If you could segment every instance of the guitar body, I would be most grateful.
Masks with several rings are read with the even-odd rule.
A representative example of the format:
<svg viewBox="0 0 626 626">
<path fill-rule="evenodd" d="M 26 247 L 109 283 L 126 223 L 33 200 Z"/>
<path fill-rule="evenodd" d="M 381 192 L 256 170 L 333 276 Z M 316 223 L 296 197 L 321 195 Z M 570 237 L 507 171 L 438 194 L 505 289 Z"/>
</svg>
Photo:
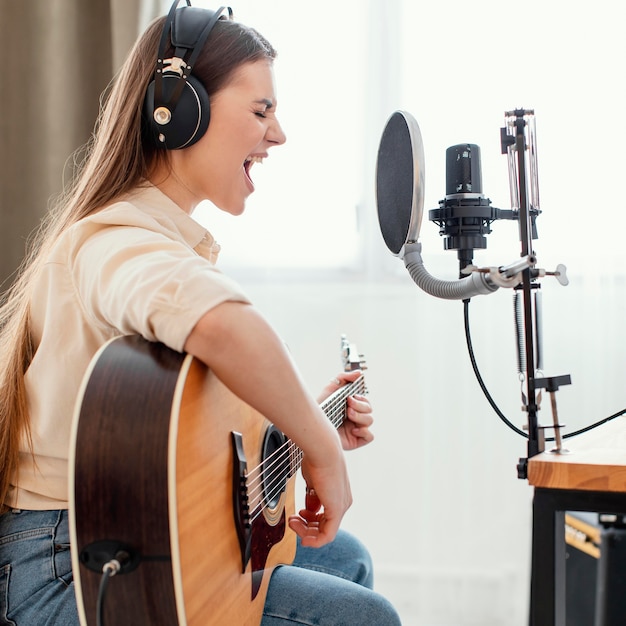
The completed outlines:
<svg viewBox="0 0 626 626">
<path fill-rule="evenodd" d="M 150 626 L 179 624 L 192 626 L 259 624 L 272 568 L 281 563 L 292 563 L 295 553 L 296 536 L 285 523 L 294 506 L 292 472 L 261 514 L 249 519 L 246 495 L 237 507 L 237 480 L 241 485 L 248 470 L 263 464 L 268 432 L 273 428 L 268 421 L 224 387 L 208 368 L 192 357 L 134 336 L 117 338 L 105 345 L 93 360 L 77 404 L 70 461 L 72 489 L 70 507 L 74 575 L 81 625 L 95 626 L 102 564 L 120 553 L 125 557 L 121 571 L 108 582 L 102 613 L 106 624 Z M 237 446 L 233 443 L 234 433 L 241 433 Z"/>
</svg>

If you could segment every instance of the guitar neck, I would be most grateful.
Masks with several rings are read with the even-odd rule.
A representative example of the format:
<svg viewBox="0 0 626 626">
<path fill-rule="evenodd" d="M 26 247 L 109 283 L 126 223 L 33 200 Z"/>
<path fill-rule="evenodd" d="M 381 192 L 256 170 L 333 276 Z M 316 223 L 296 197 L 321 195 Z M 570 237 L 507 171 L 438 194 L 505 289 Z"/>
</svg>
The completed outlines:
<svg viewBox="0 0 626 626">
<path fill-rule="evenodd" d="M 321 403 L 320 407 L 337 430 L 342 425 L 346 417 L 347 405 L 347 398 L 356 394 L 366 394 L 366 389 L 364 376 L 362 374 L 358 379 L 341 387 Z M 288 441 L 289 466 L 290 464 L 289 477 L 294 476 L 300 468 L 303 457 L 303 453 L 294 442 Z"/>
</svg>

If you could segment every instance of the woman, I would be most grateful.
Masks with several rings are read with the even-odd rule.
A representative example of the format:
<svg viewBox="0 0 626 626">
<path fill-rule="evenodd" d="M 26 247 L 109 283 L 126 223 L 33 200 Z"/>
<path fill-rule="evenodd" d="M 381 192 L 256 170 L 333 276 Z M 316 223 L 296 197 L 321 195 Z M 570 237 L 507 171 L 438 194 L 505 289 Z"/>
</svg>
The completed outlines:
<svg viewBox="0 0 626 626">
<path fill-rule="evenodd" d="M 34 251 L 1 308 L 0 493 L 4 513 L 0 518 L 0 621 L 16 625 L 78 624 L 71 571 L 67 522 L 67 451 L 73 407 L 85 369 L 98 348 L 117 334 L 137 334 L 189 353 L 207 364 L 224 384 L 285 432 L 303 451 L 302 471 L 308 486 L 318 498 L 306 498 L 306 508 L 288 521 L 300 540 L 294 567 L 279 567 L 272 573 L 262 624 L 397 624 L 399 618 L 386 600 L 371 591 L 371 562 L 361 545 L 338 528 L 352 500 L 343 452 L 371 442 L 371 407 L 363 396 L 349 399 L 348 420 L 337 434 L 306 389 L 279 337 L 253 307 L 239 286 L 214 268 L 219 248 L 210 234 L 190 217 L 198 203 L 208 199 L 220 209 L 235 215 L 243 213 L 246 198 L 254 191 L 250 169 L 286 138 L 277 119 L 272 46 L 255 31 L 212 12 L 192 7 L 177 8 L 176 1 L 168 18 L 155 21 L 136 44 L 110 92 L 82 169 L 41 230 Z M 191 136 L 181 139 L 170 131 L 190 86 L 193 100 L 205 88 L 210 110 L 203 104 Z M 355 375 L 343 373 L 322 392 L 327 396 Z M 195 45 L 183 43 L 190 35 Z"/>
</svg>

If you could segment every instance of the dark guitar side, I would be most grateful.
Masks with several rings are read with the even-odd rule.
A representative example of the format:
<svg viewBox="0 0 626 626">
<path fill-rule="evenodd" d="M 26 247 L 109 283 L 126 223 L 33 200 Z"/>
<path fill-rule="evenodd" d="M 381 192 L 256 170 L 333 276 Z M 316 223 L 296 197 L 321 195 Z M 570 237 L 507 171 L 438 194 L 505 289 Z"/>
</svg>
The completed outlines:
<svg viewBox="0 0 626 626">
<path fill-rule="evenodd" d="M 295 535 L 289 530 L 279 544 L 271 547 L 259 593 L 252 598 L 252 576 L 250 563 L 242 573 L 241 553 L 233 520 L 231 431 L 244 433 L 244 449 L 249 468 L 259 463 L 261 443 L 269 422 L 227 390 L 199 361 L 137 337 L 123 337 L 112 341 L 98 356 L 86 384 L 75 420 L 71 459 L 73 488 L 70 506 L 74 572 L 81 623 L 86 626 L 96 625 L 96 606 L 101 574 L 89 568 L 84 550 L 96 541 L 109 540 L 129 547 L 132 556 L 130 569 L 110 578 L 104 606 L 105 624 L 142 626 L 173 625 L 207 626 L 211 624 L 259 624 L 271 569 L 278 563 L 291 563 L 295 552 Z M 281 502 L 281 508 L 294 511 L 292 479 Z"/>
</svg>

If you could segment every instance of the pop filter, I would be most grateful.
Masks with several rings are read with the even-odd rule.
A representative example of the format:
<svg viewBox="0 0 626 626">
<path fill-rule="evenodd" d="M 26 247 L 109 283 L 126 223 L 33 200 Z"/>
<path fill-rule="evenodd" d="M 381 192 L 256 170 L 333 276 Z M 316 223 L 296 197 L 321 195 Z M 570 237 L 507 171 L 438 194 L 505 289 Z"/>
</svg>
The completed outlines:
<svg viewBox="0 0 626 626">
<path fill-rule="evenodd" d="M 396 110 L 390 117 L 383 132 L 379 146 L 376 171 L 376 191 L 379 223 L 384 241 L 391 252 L 396 256 L 401 256 L 406 243 L 417 241 L 423 215 L 425 177 L 424 170 L 424 151 L 421 133 L 417 122 L 410 113 Z"/>
<path fill-rule="evenodd" d="M 421 255 L 421 245 L 418 241 L 423 212 L 425 179 L 424 170 L 424 150 L 420 129 L 412 115 L 404 111 L 396 111 L 389 118 L 383 132 L 379 147 L 376 170 L 376 194 L 379 225 L 385 242 L 391 253 L 401 258 L 414 281 L 422 290 L 437 297 L 448 299 L 467 299 L 479 294 L 490 294 L 498 288 L 485 273 L 473 273 L 466 278 L 452 281 L 440 280 L 430 275 L 424 267 Z"/>
</svg>

